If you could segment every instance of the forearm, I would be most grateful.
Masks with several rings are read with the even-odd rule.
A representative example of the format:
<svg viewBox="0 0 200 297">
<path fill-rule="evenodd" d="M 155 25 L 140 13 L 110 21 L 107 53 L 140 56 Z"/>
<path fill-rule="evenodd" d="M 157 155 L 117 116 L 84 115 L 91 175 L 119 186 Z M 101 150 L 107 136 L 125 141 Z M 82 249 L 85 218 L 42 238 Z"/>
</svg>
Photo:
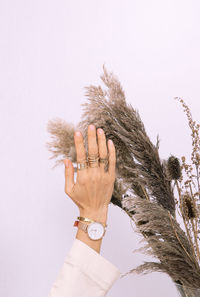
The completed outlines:
<svg viewBox="0 0 200 297">
<path fill-rule="evenodd" d="M 100 253 L 101 246 L 102 242 L 102 238 L 98 240 L 94 240 L 90 239 L 87 233 L 82 230 L 78 229 L 76 234 L 76 238 L 80 240 L 86 244 L 90 247 L 94 249 L 96 252 Z M 107 218 L 108 208 L 105 209 L 97 212 L 96 213 L 92 211 L 80 211 L 80 216 L 84 217 L 103 223 L 107 223 Z M 91 223 L 85 222 L 83 223 L 88 224 L 90 224 Z"/>
</svg>

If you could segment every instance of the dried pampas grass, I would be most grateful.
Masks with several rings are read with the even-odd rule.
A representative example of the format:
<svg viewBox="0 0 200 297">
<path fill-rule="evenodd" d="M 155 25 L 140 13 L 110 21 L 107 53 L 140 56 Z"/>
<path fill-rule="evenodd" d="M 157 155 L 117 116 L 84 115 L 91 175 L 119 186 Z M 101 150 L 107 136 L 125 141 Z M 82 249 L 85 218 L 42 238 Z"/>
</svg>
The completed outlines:
<svg viewBox="0 0 200 297">
<path fill-rule="evenodd" d="M 130 273 L 145 273 L 155 271 L 159 271 L 167 273 L 175 282 L 183 284 L 187 286 L 192 286 L 195 288 L 199 288 L 200 280 L 200 268 L 194 255 L 192 247 L 185 233 L 181 228 L 177 221 L 173 217 L 170 212 L 165 210 L 162 206 L 147 200 L 143 200 L 137 197 L 125 197 L 121 205 L 130 211 L 134 210 L 135 212 L 133 219 L 137 227 L 138 232 L 144 235 L 146 243 L 140 250 L 149 255 L 156 257 L 160 262 L 148 262 L 141 265 L 135 269 L 133 269 L 126 273 L 123 277 Z M 140 223 L 142 220 L 143 224 Z"/>
<path fill-rule="evenodd" d="M 116 177 L 111 202 L 125 211 L 134 222 L 138 231 L 143 237 L 146 243 L 141 250 L 157 258 L 159 262 L 147 262 L 132 270 L 127 273 L 139 272 L 145 273 L 153 271 L 161 271 L 167 273 L 173 281 L 184 286 L 191 286 L 197 289 L 200 285 L 199 248 L 198 244 L 199 208 L 197 200 L 200 196 L 199 185 L 199 167 L 200 163 L 199 140 L 199 126 L 192 119 L 189 109 L 184 102 L 180 99 L 186 111 L 193 134 L 193 146 L 192 159 L 196 169 L 197 185 L 195 184 L 191 174 L 193 166 L 186 164 L 184 155 L 181 159 L 182 165 L 178 158 L 172 155 L 166 160 L 161 160 L 159 154 L 159 141 L 158 136 L 156 145 L 153 144 L 148 136 L 138 111 L 126 102 L 125 94 L 119 80 L 112 73 L 108 73 L 104 65 L 101 79 L 107 88 L 91 85 L 85 88 L 88 101 L 82 105 L 84 110 L 81 120 L 76 127 L 58 118 L 48 122 L 47 129 L 53 140 L 47 143 L 47 147 L 52 154 L 51 159 L 56 159 L 56 166 L 60 164 L 64 158 L 70 158 L 76 167 L 76 157 L 73 134 L 75 130 L 80 130 L 83 134 L 87 153 L 87 126 L 92 123 L 98 128 L 103 128 L 107 139 L 112 139 L 116 148 Z M 176 219 L 176 205 L 185 225 L 185 233 L 181 228 Z M 182 170 L 184 169 L 188 178 L 184 184 Z M 179 196 L 177 200 L 174 194 L 175 186 Z"/>
<path fill-rule="evenodd" d="M 75 127 L 72 123 L 67 123 L 63 120 L 58 118 L 53 119 L 55 120 L 49 120 L 48 124 L 47 125 L 47 130 L 51 135 L 51 141 L 46 143 L 46 146 L 48 150 L 52 153 L 52 155 L 49 159 L 57 159 L 53 168 L 61 164 L 63 164 L 63 160 L 67 157 L 68 157 L 73 161 L 71 162 L 76 162 L 76 154 L 74 142 L 74 137 Z M 59 159 L 60 156 L 63 156 L 63 159 Z"/>
</svg>

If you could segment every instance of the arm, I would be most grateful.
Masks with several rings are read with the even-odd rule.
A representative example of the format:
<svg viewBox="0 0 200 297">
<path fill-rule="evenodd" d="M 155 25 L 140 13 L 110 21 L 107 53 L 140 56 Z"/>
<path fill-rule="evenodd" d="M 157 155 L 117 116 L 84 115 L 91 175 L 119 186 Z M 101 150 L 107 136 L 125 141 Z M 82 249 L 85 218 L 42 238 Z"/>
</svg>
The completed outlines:
<svg viewBox="0 0 200 297">
<path fill-rule="evenodd" d="M 94 125 L 89 125 L 88 130 L 88 156 L 93 156 L 99 154 L 100 158 L 106 158 L 109 154 L 108 160 L 109 164 L 107 172 L 105 169 L 105 163 L 96 164 L 96 167 L 91 167 L 81 170 L 77 170 L 77 174 L 76 185 L 74 182 L 74 170 L 72 162 L 67 159 L 64 160 L 65 166 L 65 192 L 79 208 L 80 216 L 86 217 L 97 221 L 107 223 L 108 207 L 111 199 L 114 186 L 115 176 L 115 170 L 116 156 L 115 147 L 112 141 L 108 141 L 108 149 L 107 147 L 106 138 L 103 129 L 98 129 L 96 134 L 96 129 Z M 75 145 L 76 148 L 77 162 L 83 163 L 86 158 L 86 151 L 84 145 L 84 140 L 81 132 L 77 131 L 74 135 Z M 78 229 L 76 237 L 100 253 L 101 243 L 102 245 L 102 239 L 95 241 L 91 240 L 84 231 Z"/>
<path fill-rule="evenodd" d="M 120 277 L 120 273 L 119 269 L 102 256 L 100 254 L 102 239 L 98 240 L 91 240 L 84 231 L 78 229 L 75 239 L 71 248 L 66 257 L 63 265 L 47 297 L 104 297 L 107 292 L 118 278 Z M 71 161 L 65 159 L 65 191 L 70 198 L 76 203 L 80 211 L 80 216 L 86 217 L 103 223 L 107 223 L 108 206 L 112 195 L 115 176 L 115 150 L 114 145 L 109 144 L 109 170 L 106 174 L 103 163 L 99 167 L 86 169 L 78 171 L 76 184 L 74 184 L 74 169 Z M 96 131 L 88 128 L 88 140 L 89 154 L 95 154 L 97 149 L 99 150 L 101 159 L 107 155 L 106 141 L 104 133 L 98 133 L 98 139 L 99 149 L 98 149 L 96 139 Z M 77 156 L 77 161 L 84 160 L 85 156 L 85 152 L 82 134 L 75 136 L 75 141 Z"/>
<path fill-rule="evenodd" d="M 103 238 L 93 241 L 95 240 L 90 239 L 86 232 L 81 231 L 83 230 L 78 229 L 77 231 L 76 238 L 80 240 L 86 244 L 91 248 L 95 250 L 96 252 L 100 253 L 100 252 L 102 241 Z M 106 210 L 99 211 L 96 213 L 95 213 L 92 211 L 80 211 L 80 216 L 92 219 L 93 220 L 97 220 L 97 221 L 106 223 L 107 221 L 107 215 L 108 209 L 104 209 Z M 84 223 L 88 224 L 87 222 Z"/>
<path fill-rule="evenodd" d="M 68 252 L 65 258 L 64 263 L 61 268 L 49 292 L 48 297 L 104 297 L 114 283 L 120 276 L 120 272 L 118 268 L 97 252 L 82 241 L 76 238 L 75 239 L 71 248 Z"/>
</svg>

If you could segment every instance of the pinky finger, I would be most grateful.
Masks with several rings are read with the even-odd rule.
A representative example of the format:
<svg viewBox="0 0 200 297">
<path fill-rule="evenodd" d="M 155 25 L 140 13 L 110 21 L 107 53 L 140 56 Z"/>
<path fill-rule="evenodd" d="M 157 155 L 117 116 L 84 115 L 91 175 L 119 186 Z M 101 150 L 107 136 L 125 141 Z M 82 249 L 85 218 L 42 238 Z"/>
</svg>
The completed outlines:
<svg viewBox="0 0 200 297">
<path fill-rule="evenodd" d="M 108 141 L 109 157 L 109 165 L 108 172 L 111 177 L 115 178 L 116 161 L 116 152 L 114 144 L 112 141 L 112 140 L 109 139 Z"/>
</svg>

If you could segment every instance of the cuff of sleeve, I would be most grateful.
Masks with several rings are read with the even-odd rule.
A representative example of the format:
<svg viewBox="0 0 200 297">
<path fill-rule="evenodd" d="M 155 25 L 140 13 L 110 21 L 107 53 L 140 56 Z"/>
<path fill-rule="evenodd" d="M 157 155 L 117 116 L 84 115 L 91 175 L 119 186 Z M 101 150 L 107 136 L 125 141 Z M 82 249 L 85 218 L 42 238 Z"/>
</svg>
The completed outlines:
<svg viewBox="0 0 200 297">
<path fill-rule="evenodd" d="M 65 262 L 70 263 L 77 266 L 94 281 L 102 288 L 107 292 L 112 286 L 115 281 L 120 277 L 121 273 L 119 269 L 100 254 L 79 239 L 75 238 L 71 248 L 69 251 L 65 260 Z"/>
</svg>

